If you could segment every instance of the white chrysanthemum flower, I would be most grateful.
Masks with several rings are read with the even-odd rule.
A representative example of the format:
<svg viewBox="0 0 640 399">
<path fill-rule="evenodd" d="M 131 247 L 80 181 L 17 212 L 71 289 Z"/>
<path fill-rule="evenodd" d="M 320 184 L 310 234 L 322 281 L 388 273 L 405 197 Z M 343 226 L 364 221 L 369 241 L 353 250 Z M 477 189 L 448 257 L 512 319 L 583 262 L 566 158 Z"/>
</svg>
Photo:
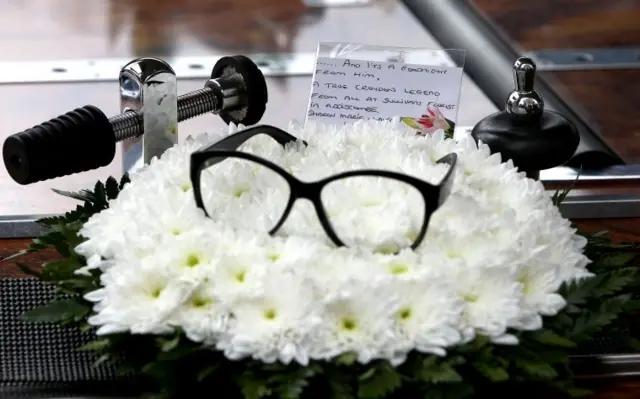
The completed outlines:
<svg viewBox="0 0 640 399">
<path fill-rule="evenodd" d="M 218 255 L 214 268 L 211 272 L 209 277 L 212 290 L 215 294 L 223 303 L 232 302 L 240 297 L 247 298 L 253 298 L 261 295 L 264 289 L 264 284 L 266 279 L 265 274 L 272 272 L 269 268 L 271 262 L 266 258 L 266 254 L 261 251 L 252 251 L 249 247 L 247 252 L 233 251 L 232 250 L 222 251 Z"/>
<path fill-rule="evenodd" d="M 515 327 L 524 330 L 535 330 L 542 327 L 542 316 L 554 316 L 566 305 L 566 301 L 556 292 L 562 283 L 561 276 L 559 272 L 560 268 L 556 265 L 550 264 L 546 264 L 541 267 L 537 265 L 529 263 L 525 263 L 518 272 L 518 281 L 522 284 L 523 298 L 523 302 L 521 312 L 521 319 Z"/>
<path fill-rule="evenodd" d="M 274 236 L 267 234 L 280 220 L 289 203 L 288 185 L 281 176 L 257 164 L 228 159 L 204 169 L 200 183 L 207 216 L 195 204 L 189 173 L 190 153 L 242 128 L 231 125 L 227 131 L 187 139 L 132 174 L 131 181 L 105 211 L 93 216 L 79 232 L 85 241 L 75 249 L 88 263 L 78 273 L 102 272 L 100 288 L 85 297 L 96 304 L 89 323 L 98 326 L 100 335 L 117 332 L 160 334 L 180 330 L 190 339 L 220 349 L 231 359 L 248 357 L 268 361 L 307 363 L 311 359 L 328 359 L 352 351 L 363 364 L 381 357 L 399 365 L 411 350 L 438 354 L 483 334 L 496 344 L 518 344 L 510 329 L 531 330 L 541 327 L 542 317 L 556 314 L 565 305 L 557 289 L 564 282 L 591 277 L 583 251 L 586 242 L 559 213 L 540 182 L 530 180 L 484 146 L 467 137 L 458 141 L 446 140 L 442 132 L 420 138 L 397 120 L 389 122 L 362 121 L 342 127 L 310 123 L 305 127 L 291 124 L 289 133 L 309 143 L 305 147 L 300 140 L 283 147 L 265 135 L 257 135 L 239 149 L 269 160 L 306 183 L 349 170 L 374 169 L 397 171 L 437 185 L 449 167 L 435 161 L 452 152 L 459 154 L 451 194 L 431 218 L 425 239 L 415 251 L 409 248 L 419 234 L 425 210 L 423 198 L 410 186 L 386 179 L 362 177 L 336 181 L 321 191 L 322 208 L 338 238 L 347 246 L 337 247 L 325 231 L 311 201 L 296 201 L 286 221 Z"/>
<path fill-rule="evenodd" d="M 334 294 L 321 298 L 324 309 L 321 324 L 317 326 L 313 332 L 311 354 L 314 359 L 330 359 L 344 353 L 353 353 L 357 356 L 357 360 L 362 363 L 367 363 L 374 359 L 383 358 L 390 345 L 396 340 L 393 327 L 396 316 L 400 309 L 397 297 L 401 294 L 393 290 L 391 284 L 384 284 L 373 286 L 364 279 L 335 287 Z"/>
<path fill-rule="evenodd" d="M 193 341 L 198 343 L 202 342 L 207 344 L 214 345 L 220 337 L 220 335 L 226 331 L 229 318 L 228 307 L 224 305 L 216 294 L 210 280 L 203 280 L 191 293 L 181 306 L 175 309 L 169 319 L 168 324 L 182 329 L 187 337 Z"/>
<path fill-rule="evenodd" d="M 266 280 L 261 293 L 257 296 L 238 298 L 229 305 L 231 318 L 230 327 L 217 343 L 217 348 L 221 350 L 231 359 L 250 357 L 269 363 L 277 361 L 287 364 L 294 360 L 306 366 L 310 357 L 310 335 L 322 321 L 319 312 L 321 307 L 314 296 L 313 291 L 306 280 L 290 274 L 280 273 Z"/>
<path fill-rule="evenodd" d="M 171 235 L 175 236 L 179 235 L 206 224 L 208 220 L 202 210 L 194 206 L 194 202 L 193 193 L 183 191 L 180 187 L 164 183 L 160 181 L 156 188 L 156 192 L 162 194 L 156 196 L 147 206 L 138 210 L 147 217 L 136 224 L 136 228 L 154 235 L 165 236 Z"/>
<path fill-rule="evenodd" d="M 452 284 L 460 297 L 467 303 L 462 318 L 462 325 L 473 327 L 479 333 L 490 337 L 503 335 L 508 327 L 512 326 L 520 314 L 520 307 L 522 299 L 522 288 L 516 276 L 510 265 L 505 266 L 466 268 L 451 268 L 449 277 Z"/>
<path fill-rule="evenodd" d="M 168 237 L 159 242 L 159 247 L 166 246 L 171 251 L 160 251 L 150 255 L 143 261 L 149 264 L 165 265 L 166 268 L 172 270 L 174 274 L 185 280 L 191 281 L 196 285 L 213 275 L 218 262 L 220 250 L 215 241 L 217 235 L 208 234 L 204 231 L 198 231 L 194 230 L 174 237 Z"/>
<path fill-rule="evenodd" d="M 413 251 L 406 249 L 394 255 L 380 255 L 378 254 L 368 261 L 368 269 L 362 272 L 369 274 L 374 278 L 378 274 L 386 278 L 392 277 L 399 280 L 412 280 L 419 279 L 426 275 L 434 275 L 435 268 L 430 265 L 425 264 L 419 255 Z M 362 274 L 359 278 L 365 278 Z"/>
<path fill-rule="evenodd" d="M 96 254 L 89 256 L 86 260 L 86 265 L 76 270 L 74 274 L 87 276 L 91 276 L 91 272 L 94 270 L 99 270 L 103 271 L 107 269 L 114 264 L 113 260 L 106 260 L 102 258 L 102 256 Z"/>
<path fill-rule="evenodd" d="M 97 313 L 88 319 L 89 324 L 99 326 L 97 335 L 128 332 L 136 334 L 162 334 L 174 331 L 169 322 L 170 315 L 187 300 L 197 285 L 190 281 L 184 280 L 180 274 L 174 269 L 165 264 L 142 262 L 113 266 L 101 275 L 101 282 L 104 287 L 86 295 L 84 299 L 96 303 L 95 309 Z"/>
<path fill-rule="evenodd" d="M 110 208 L 92 216 L 83 226 L 79 231 L 79 235 L 89 239 L 76 247 L 75 251 L 79 254 L 87 258 L 97 255 L 106 258 L 114 257 L 117 253 L 114 249 L 120 247 L 125 244 L 123 233 L 130 225 L 132 220 L 135 220 L 136 208 L 138 204 L 132 201 L 128 203 L 123 202 L 123 205 L 116 208 Z"/>
<path fill-rule="evenodd" d="M 367 279 L 374 283 L 385 279 L 388 275 L 375 265 L 375 261 L 369 253 L 368 256 L 360 256 L 356 255 L 349 249 L 342 247 L 343 248 L 331 249 L 321 252 L 320 257 L 305 263 L 309 265 L 304 271 L 298 271 L 310 277 L 315 283 L 315 289 L 319 297 L 322 298 L 336 294 L 337 287 L 341 287 L 348 286 L 349 282 Z M 288 269 L 294 270 L 292 266 Z M 350 266 L 345 267 L 346 263 Z"/>
<path fill-rule="evenodd" d="M 396 281 L 392 287 L 400 293 L 398 301 L 399 309 L 396 313 L 394 327 L 396 339 L 388 349 L 393 354 L 400 355 L 399 360 L 403 361 L 406 354 L 412 350 L 439 355 L 446 355 L 445 348 L 461 343 L 462 337 L 458 329 L 465 306 L 464 302 L 447 282 L 435 276 L 425 276 L 419 279 Z"/>
</svg>

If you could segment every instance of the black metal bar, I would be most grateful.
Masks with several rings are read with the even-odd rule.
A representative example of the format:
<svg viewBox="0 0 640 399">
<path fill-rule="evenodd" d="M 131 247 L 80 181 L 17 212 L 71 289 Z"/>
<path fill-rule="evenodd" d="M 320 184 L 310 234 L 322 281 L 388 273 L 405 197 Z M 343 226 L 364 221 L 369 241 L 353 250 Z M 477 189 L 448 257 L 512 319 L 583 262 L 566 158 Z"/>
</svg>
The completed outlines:
<svg viewBox="0 0 640 399">
<path fill-rule="evenodd" d="M 415 16 L 445 49 L 466 49 L 464 70 L 497 106 L 503 109 L 507 95 L 514 89 L 512 64 L 523 52 L 515 48 L 505 36 L 489 22 L 469 0 L 403 0 Z M 545 102 L 545 108 L 558 112 L 575 124 L 580 134 L 581 143 L 568 165 L 588 169 L 596 169 L 618 164 L 624 164 L 623 160 L 604 142 L 597 131 L 591 126 L 568 104 L 558 94 L 544 78 L 538 77 L 536 83 L 536 89 L 542 96 Z"/>
</svg>

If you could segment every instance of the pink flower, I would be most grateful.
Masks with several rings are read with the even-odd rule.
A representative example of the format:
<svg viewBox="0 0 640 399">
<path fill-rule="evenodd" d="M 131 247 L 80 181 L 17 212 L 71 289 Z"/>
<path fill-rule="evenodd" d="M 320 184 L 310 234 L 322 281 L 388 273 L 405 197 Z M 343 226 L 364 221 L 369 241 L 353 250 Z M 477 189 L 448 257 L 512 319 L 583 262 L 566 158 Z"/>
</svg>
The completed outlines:
<svg viewBox="0 0 640 399">
<path fill-rule="evenodd" d="M 446 130 L 450 128 L 450 126 L 446 119 L 437 107 L 428 106 L 426 111 L 420 118 L 416 119 L 421 134 L 432 134 L 439 130 Z"/>
</svg>

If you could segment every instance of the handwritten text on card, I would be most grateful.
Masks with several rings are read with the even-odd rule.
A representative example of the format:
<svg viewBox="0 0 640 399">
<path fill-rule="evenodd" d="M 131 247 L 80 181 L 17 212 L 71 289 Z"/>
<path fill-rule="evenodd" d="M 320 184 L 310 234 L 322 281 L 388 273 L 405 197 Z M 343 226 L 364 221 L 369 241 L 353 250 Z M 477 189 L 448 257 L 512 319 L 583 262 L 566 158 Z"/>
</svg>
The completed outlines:
<svg viewBox="0 0 640 399">
<path fill-rule="evenodd" d="M 455 124 L 463 69 L 456 67 L 419 65 L 394 62 L 382 62 L 318 57 L 306 120 L 314 120 L 326 123 L 341 123 L 364 119 L 389 120 L 394 117 L 403 117 L 420 118 L 430 109 L 440 113 L 450 122 Z"/>
</svg>

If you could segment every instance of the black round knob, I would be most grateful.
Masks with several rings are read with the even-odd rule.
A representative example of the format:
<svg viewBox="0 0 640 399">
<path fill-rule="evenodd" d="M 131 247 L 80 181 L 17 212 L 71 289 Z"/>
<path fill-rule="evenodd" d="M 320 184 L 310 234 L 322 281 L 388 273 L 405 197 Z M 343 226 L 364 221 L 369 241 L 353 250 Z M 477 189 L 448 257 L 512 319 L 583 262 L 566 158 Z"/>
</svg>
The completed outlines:
<svg viewBox="0 0 640 399">
<path fill-rule="evenodd" d="M 64 114 L 26 130 L 8 137 L 3 144 L 3 158 L 5 166 L 9 174 L 17 183 L 25 185 L 40 181 L 99 168 L 110 164 L 115 157 L 116 141 L 112 126 L 105 114 L 95 106 L 87 105 Z"/>
<path fill-rule="evenodd" d="M 531 178 L 537 178 L 540 170 L 552 168 L 566 163 L 574 154 L 579 144 L 580 138 L 575 126 L 560 114 L 544 109 L 544 103 L 541 97 L 534 89 L 534 84 L 536 67 L 534 62 L 528 58 L 520 58 L 514 65 L 514 77 L 516 89 L 507 97 L 505 110 L 496 113 L 487 117 L 474 126 L 471 133 L 472 137 L 488 145 L 492 153 L 500 153 L 504 162 L 510 159 L 519 170 L 526 172 Z"/>
<path fill-rule="evenodd" d="M 237 108 L 220 113 L 220 117 L 228 124 L 232 122 L 236 124 L 253 125 L 259 122 L 265 113 L 268 100 L 268 93 L 266 80 L 263 74 L 259 68 L 252 60 L 245 56 L 241 55 L 222 57 L 214 66 L 211 75 L 211 79 L 219 79 L 234 73 L 239 74 L 242 81 L 241 88 L 244 92 L 242 96 L 243 104 L 238 104 Z"/>
<path fill-rule="evenodd" d="M 512 160 L 515 166 L 522 171 L 527 172 L 530 177 L 537 178 L 537 172 L 565 164 L 571 157 L 579 145 L 579 135 L 575 127 L 560 114 L 550 111 L 544 111 L 538 121 L 534 124 L 528 124 L 514 123 L 512 116 L 507 111 L 501 111 L 482 120 L 474 127 L 471 133 L 475 140 L 479 140 L 488 145 L 492 153 L 500 153 L 503 161 Z"/>
</svg>

